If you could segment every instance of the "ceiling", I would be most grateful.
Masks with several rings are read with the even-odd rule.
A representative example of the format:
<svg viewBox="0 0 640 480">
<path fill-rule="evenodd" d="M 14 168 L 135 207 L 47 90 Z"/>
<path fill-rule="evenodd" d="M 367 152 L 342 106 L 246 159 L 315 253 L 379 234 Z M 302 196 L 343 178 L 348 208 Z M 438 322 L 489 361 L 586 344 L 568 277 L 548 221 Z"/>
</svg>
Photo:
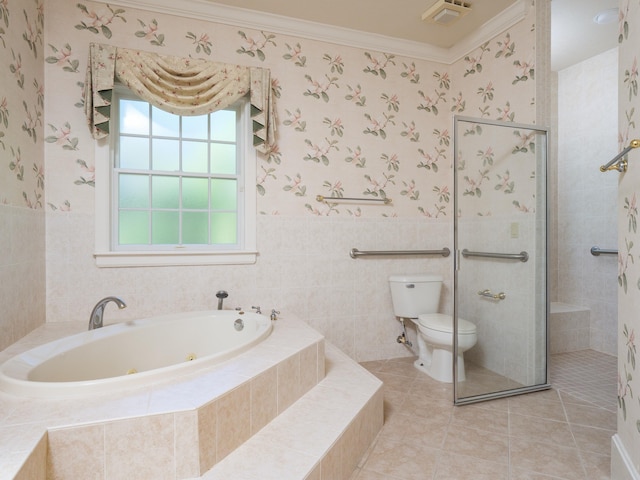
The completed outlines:
<svg viewBox="0 0 640 480">
<path fill-rule="evenodd" d="M 471 7 L 471 12 L 449 26 L 444 26 L 426 22 L 421 19 L 422 13 L 437 2 L 434 0 L 404 0 L 400 2 L 389 0 L 324 0 L 320 2 L 305 2 L 298 0 L 212 0 L 213 3 L 321 24 L 445 48 L 450 48 L 502 12 L 515 4 L 518 0 L 465 0 Z M 593 22 L 593 17 L 600 11 L 618 6 L 618 0 L 552 0 L 552 70 L 559 70 L 617 46 L 618 24 L 598 25 Z"/>
</svg>

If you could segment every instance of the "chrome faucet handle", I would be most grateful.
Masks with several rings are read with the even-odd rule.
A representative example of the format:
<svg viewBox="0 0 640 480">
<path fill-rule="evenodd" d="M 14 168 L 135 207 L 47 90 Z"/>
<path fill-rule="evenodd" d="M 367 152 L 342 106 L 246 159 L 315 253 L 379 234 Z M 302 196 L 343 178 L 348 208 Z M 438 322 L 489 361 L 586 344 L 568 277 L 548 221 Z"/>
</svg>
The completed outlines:
<svg viewBox="0 0 640 480">
<path fill-rule="evenodd" d="M 281 314 L 279 313 L 281 312 L 274 309 L 273 308 L 270 317 L 271 320 L 274 321 L 278 319 L 277 315 Z"/>
<path fill-rule="evenodd" d="M 259 306 L 252 306 L 251 308 L 257 311 L 255 313 L 259 314 L 263 313 L 261 311 L 261 307 Z"/>
</svg>

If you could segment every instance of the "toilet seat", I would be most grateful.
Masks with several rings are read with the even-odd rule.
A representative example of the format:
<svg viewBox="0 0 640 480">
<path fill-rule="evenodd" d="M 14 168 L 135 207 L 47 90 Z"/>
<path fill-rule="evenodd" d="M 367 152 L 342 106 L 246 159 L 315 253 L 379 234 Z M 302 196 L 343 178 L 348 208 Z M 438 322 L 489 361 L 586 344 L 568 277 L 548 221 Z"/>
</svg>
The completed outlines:
<svg viewBox="0 0 640 480">
<path fill-rule="evenodd" d="M 451 315 L 437 313 L 434 314 L 422 314 L 418 316 L 418 321 L 419 325 L 425 328 L 445 333 L 453 334 L 453 320 Z M 472 323 L 464 319 L 458 318 L 458 334 L 476 334 L 476 326 Z"/>
</svg>

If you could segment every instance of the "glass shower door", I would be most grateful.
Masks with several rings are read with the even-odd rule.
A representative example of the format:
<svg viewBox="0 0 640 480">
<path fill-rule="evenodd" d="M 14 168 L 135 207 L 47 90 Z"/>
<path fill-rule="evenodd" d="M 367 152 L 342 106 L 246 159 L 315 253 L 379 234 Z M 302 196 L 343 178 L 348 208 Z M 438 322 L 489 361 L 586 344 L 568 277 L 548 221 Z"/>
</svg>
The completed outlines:
<svg viewBox="0 0 640 480">
<path fill-rule="evenodd" d="M 454 349 L 459 355 L 454 357 L 454 403 L 461 404 L 549 388 L 547 324 L 548 312 L 547 285 L 547 130 L 534 126 L 456 116 L 454 120 L 454 161 L 455 205 L 454 240 L 456 256 L 454 291 Z"/>
</svg>

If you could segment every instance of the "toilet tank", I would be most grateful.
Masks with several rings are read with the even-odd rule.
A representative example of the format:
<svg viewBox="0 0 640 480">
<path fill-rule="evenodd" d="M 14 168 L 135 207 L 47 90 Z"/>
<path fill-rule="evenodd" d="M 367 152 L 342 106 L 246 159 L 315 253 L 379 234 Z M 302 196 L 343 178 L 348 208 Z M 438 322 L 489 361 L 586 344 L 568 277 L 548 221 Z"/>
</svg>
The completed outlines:
<svg viewBox="0 0 640 480">
<path fill-rule="evenodd" d="M 398 275 L 390 276 L 389 280 L 395 317 L 416 318 L 421 314 L 438 313 L 440 296 L 443 279 L 442 275 L 428 274 L 418 274 L 414 275 Z"/>
</svg>

